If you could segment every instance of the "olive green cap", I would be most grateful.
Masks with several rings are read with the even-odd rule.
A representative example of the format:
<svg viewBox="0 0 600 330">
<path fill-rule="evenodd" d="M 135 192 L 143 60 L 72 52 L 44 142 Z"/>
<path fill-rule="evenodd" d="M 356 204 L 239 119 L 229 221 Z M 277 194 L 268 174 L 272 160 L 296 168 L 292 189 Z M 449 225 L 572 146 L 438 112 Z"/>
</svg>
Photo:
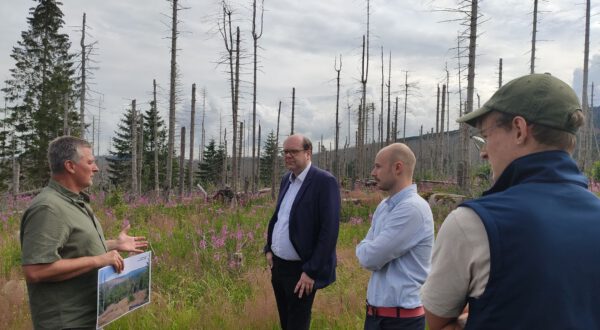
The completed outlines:
<svg viewBox="0 0 600 330">
<path fill-rule="evenodd" d="M 581 111 L 581 106 L 578 97 L 572 88 L 564 82 L 548 73 L 543 74 L 531 74 L 514 79 L 498 89 L 488 101 L 479 109 L 461 117 L 456 121 L 460 123 L 465 122 L 474 127 L 480 117 L 492 111 L 496 111 L 513 115 L 523 116 L 528 122 L 535 123 L 575 134 L 578 128 L 569 124 L 571 115 L 577 111 Z"/>
</svg>

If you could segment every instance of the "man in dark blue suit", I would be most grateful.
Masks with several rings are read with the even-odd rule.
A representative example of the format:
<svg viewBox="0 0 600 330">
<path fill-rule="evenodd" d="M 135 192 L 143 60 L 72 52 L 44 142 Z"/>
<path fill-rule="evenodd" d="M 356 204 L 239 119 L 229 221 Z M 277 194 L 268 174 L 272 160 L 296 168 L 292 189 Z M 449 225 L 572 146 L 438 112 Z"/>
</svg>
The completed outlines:
<svg viewBox="0 0 600 330">
<path fill-rule="evenodd" d="M 316 167 L 311 164 L 312 144 L 309 139 L 301 135 L 290 135 L 283 144 L 285 164 L 289 171 L 282 178 L 277 205 L 268 227 L 267 243 L 264 250 L 272 275 L 272 284 L 277 304 L 282 329 L 310 329 L 311 310 L 316 291 L 327 286 L 335 281 L 336 255 L 335 249 L 339 230 L 340 207 L 341 201 L 340 192 L 336 178 L 329 173 Z"/>
</svg>

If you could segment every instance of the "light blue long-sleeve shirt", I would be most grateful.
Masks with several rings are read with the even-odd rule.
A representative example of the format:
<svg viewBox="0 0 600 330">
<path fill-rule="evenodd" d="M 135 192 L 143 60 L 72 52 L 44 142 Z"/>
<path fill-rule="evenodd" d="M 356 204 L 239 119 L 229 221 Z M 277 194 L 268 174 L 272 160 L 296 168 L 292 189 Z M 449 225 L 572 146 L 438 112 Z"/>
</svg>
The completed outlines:
<svg viewBox="0 0 600 330">
<path fill-rule="evenodd" d="M 312 164 L 309 162 L 305 169 L 296 177 L 292 174 L 289 178 L 290 182 L 289 187 L 282 200 L 278 214 L 277 222 L 275 222 L 273 231 L 271 249 L 274 254 L 280 258 L 290 261 L 296 261 L 301 259 L 291 242 L 289 231 L 289 223 L 292 206 L 299 191 L 305 179 Z"/>
<path fill-rule="evenodd" d="M 419 291 L 429 272 L 434 234 L 432 212 L 427 202 L 417 194 L 417 186 L 413 184 L 381 202 L 374 213 L 371 226 L 366 236 L 356 247 L 356 255 L 361 266 L 372 271 L 367 290 L 367 300 L 370 305 L 382 307 L 400 307 L 409 309 L 421 306 Z"/>
</svg>

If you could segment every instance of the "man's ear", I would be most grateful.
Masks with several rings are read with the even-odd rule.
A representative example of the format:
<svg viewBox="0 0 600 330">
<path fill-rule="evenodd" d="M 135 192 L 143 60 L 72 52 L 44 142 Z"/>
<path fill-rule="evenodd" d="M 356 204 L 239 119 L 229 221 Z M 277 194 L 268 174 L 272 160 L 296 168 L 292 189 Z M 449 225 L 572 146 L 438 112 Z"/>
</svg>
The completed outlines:
<svg viewBox="0 0 600 330">
<path fill-rule="evenodd" d="M 395 168 L 396 174 L 401 175 L 403 173 L 404 165 L 402 161 L 397 161 L 395 164 Z"/>
<path fill-rule="evenodd" d="M 526 121 L 523 117 L 519 116 L 515 116 L 517 117 L 514 117 L 512 122 L 513 128 L 515 131 L 517 144 L 523 144 L 526 140 L 529 134 L 528 130 L 528 126 Z"/>
<path fill-rule="evenodd" d="M 65 171 L 72 174 L 75 173 L 74 166 L 74 162 L 71 160 L 66 160 L 64 163 L 64 165 Z"/>
</svg>

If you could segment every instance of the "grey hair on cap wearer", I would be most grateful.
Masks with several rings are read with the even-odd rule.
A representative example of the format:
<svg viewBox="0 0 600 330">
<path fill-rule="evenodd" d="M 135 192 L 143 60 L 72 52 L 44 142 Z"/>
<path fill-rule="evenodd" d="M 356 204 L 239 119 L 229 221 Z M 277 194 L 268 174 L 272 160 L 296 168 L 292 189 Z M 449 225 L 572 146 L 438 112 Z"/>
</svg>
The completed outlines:
<svg viewBox="0 0 600 330">
<path fill-rule="evenodd" d="M 542 125 L 575 134 L 579 126 L 573 126 L 571 116 L 576 112 L 582 110 L 578 97 L 572 88 L 564 82 L 548 73 L 543 74 L 531 74 L 514 79 L 498 89 L 488 101 L 479 109 L 460 117 L 457 122 L 465 122 L 473 127 L 482 116 L 494 111 L 523 117 L 529 122 Z"/>
<path fill-rule="evenodd" d="M 91 148 L 90 143 L 85 140 L 76 137 L 68 136 L 61 136 L 50 142 L 48 149 L 47 155 L 50 168 L 51 174 L 63 173 L 64 169 L 64 164 L 68 159 L 75 162 L 79 161 L 80 156 L 79 152 L 79 148 Z"/>
</svg>

